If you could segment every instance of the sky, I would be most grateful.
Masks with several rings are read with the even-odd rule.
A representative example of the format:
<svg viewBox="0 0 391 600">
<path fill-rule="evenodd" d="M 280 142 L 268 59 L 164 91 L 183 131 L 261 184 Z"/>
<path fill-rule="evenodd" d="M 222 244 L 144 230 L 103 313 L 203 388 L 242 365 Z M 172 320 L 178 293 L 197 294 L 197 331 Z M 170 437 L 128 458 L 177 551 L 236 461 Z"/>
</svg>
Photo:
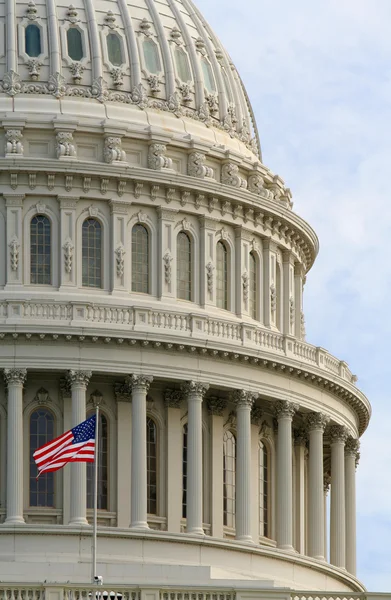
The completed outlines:
<svg viewBox="0 0 391 600">
<path fill-rule="evenodd" d="M 259 129 L 264 163 L 282 177 L 293 193 L 294 210 L 312 224 L 320 239 L 320 253 L 308 276 L 304 294 L 307 340 L 327 349 L 339 358 L 347 361 L 352 371 L 358 375 L 358 384 L 372 403 L 373 414 L 369 428 L 361 440 L 361 458 L 357 473 L 358 576 L 370 591 L 391 592 L 391 446 L 390 351 L 387 340 L 390 333 L 391 269 L 388 246 L 391 236 L 391 188 L 389 181 L 391 162 L 391 0 L 194 0 L 230 54 L 243 79 L 250 97 Z"/>
</svg>

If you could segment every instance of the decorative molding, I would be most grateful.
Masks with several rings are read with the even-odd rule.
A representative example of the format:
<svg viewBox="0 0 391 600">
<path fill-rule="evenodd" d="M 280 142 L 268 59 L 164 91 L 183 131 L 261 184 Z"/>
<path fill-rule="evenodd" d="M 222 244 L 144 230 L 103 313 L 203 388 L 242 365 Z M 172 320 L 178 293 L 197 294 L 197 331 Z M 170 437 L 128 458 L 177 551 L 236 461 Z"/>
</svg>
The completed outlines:
<svg viewBox="0 0 391 600">
<path fill-rule="evenodd" d="M 34 397 L 33 401 L 40 405 L 46 405 L 52 401 L 48 391 L 44 388 L 42 387 L 37 390 L 37 391 Z"/>
<path fill-rule="evenodd" d="M 209 262 L 206 266 L 207 283 L 207 287 L 209 294 L 213 295 L 214 281 L 214 273 L 215 267 L 212 262 Z"/>
<path fill-rule="evenodd" d="M 115 252 L 116 258 L 116 270 L 117 276 L 118 278 L 122 278 L 124 274 L 124 266 L 125 262 L 124 258 L 126 253 L 125 247 L 121 244 L 116 248 Z"/>
<path fill-rule="evenodd" d="M 289 315 L 290 325 L 293 326 L 295 321 L 295 301 L 293 296 L 291 295 L 289 298 Z"/>
<path fill-rule="evenodd" d="M 118 162 L 126 162 L 126 153 L 122 148 L 122 144 L 121 137 L 117 136 L 107 136 L 104 141 L 104 159 L 106 163 L 110 164 Z"/>
<path fill-rule="evenodd" d="M 270 306 L 271 312 L 275 312 L 277 307 L 277 292 L 274 284 L 273 282 L 270 286 Z"/>
<path fill-rule="evenodd" d="M 145 391 L 147 393 L 153 380 L 153 376 L 143 375 L 138 375 L 132 374 L 125 379 L 126 383 L 131 387 L 132 391 L 136 389 Z"/>
<path fill-rule="evenodd" d="M 357 468 L 358 464 L 360 457 L 360 443 L 359 439 L 354 438 L 350 436 L 349 436 L 346 441 L 345 446 L 345 455 L 353 457 L 355 460 L 355 464 Z"/>
<path fill-rule="evenodd" d="M 60 393 L 62 400 L 71 398 L 72 394 L 71 389 L 71 384 L 70 380 L 66 377 L 60 379 Z"/>
<path fill-rule="evenodd" d="M 74 249 L 74 245 L 71 239 L 67 238 L 63 246 L 64 256 L 64 266 L 66 273 L 70 274 L 72 271 L 73 265 Z"/>
<path fill-rule="evenodd" d="M 223 398 L 214 396 L 210 396 L 207 400 L 207 405 L 208 411 L 210 415 L 219 416 L 223 416 L 225 410 L 227 406 L 227 400 Z"/>
<path fill-rule="evenodd" d="M 294 444 L 298 446 L 306 446 L 308 439 L 308 435 L 307 431 L 305 427 L 300 427 L 293 430 L 293 436 Z"/>
<path fill-rule="evenodd" d="M 188 175 L 193 177 L 202 178 L 213 178 L 213 169 L 205 165 L 206 157 L 204 153 L 198 152 L 193 152 L 189 154 L 188 161 Z"/>
<path fill-rule="evenodd" d="M 165 282 L 168 286 L 171 282 L 171 276 L 172 270 L 171 263 L 173 260 L 173 258 L 169 250 L 167 250 L 163 257 L 164 271 Z"/>
<path fill-rule="evenodd" d="M 265 420 L 263 420 L 260 426 L 259 432 L 259 436 L 262 438 L 272 441 L 273 437 L 273 430 L 269 423 Z"/>
<path fill-rule="evenodd" d="M 258 397 L 258 394 L 253 392 L 248 391 L 239 389 L 232 391 L 230 398 L 232 402 L 237 406 L 247 407 L 251 409 L 255 401 Z"/>
<path fill-rule="evenodd" d="M 245 303 L 247 303 L 249 295 L 249 275 L 246 270 L 242 275 L 243 296 L 243 299 Z"/>
<path fill-rule="evenodd" d="M 251 424 L 255 425 L 260 426 L 262 422 L 263 410 L 260 406 L 253 404 L 251 411 Z"/>
<path fill-rule="evenodd" d="M 114 384 L 114 391 L 115 397 L 117 402 L 121 401 L 124 402 L 130 402 L 131 400 L 131 387 L 127 381 L 125 382 L 118 382 Z"/>
<path fill-rule="evenodd" d="M 336 443 L 340 443 L 345 444 L 349 436 L 349 432 L 346 427 L 338 424 L 332 424 L 328 429 L 328 433 L 330 440 L 330 444 Z"/>
<path fill-rule="evenodd" d="M 165 144 L 159 143 L 153 143 L 149 145 L 148 156 L 148 167 L 153 170 L 172 169 L 172 159 L 165 156 L 167 149 Z"/>
<path fill-rule="evenodd" d="M 11 239 L 10 244 L 9 242 L 10 254 L 10 262 L 11 270 L 15 272 L 16 271 L 18 270 L 19 262 L 19 255 L 20 243 L 15 234 Z"/>
<path fill-rule="evenodd" d="M 239 175 L 239 167 L 235 163 L 230 162 L 223 164 L 221 174 L 221 183 L 227 185 L 237 188 L 246 189 L 247 187 L 247 181 Z"/>
<path fill-rule="evenodd" d="M 23 134 L 21 129 L 8 129 L 5 134 L 6 144 L 6 157 L 10 155 L 14 155 L 23 156 L 24 149 L 22 144 Z"/>
</svg>

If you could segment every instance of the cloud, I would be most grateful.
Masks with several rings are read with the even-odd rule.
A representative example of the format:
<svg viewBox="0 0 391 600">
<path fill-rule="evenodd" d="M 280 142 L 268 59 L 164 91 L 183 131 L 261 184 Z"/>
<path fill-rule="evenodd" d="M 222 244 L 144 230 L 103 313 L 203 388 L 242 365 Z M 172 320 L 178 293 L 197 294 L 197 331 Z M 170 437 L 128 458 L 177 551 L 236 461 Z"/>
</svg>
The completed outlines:
<svg viewBox="0 0 391 600">
<path fill-rule="evenodd" d="M 384 591 L 391 589 L 391 572 L 388 558 L 391 529 L 391 479 L 387 479 L 391 462 L 389 435 L 391 408 L 389 397 L 389 355 L 388 341 L 390 332 L 391 264 L 388 247 L 391 236 L 391 198 L 389 180 L 391 157 L 391 137 L 388 129 L 391 118 L 391 3 L 387 0 L 330 0 L 323 2 L 308 0 L 248 0 L 244 4 L 228 0 L 196 0 L 198 6 L 228 49 L 246 85 L 257 118 L 265 164 L 282 176 L 293 192 L 296 211 L 310 222 L 320 237 L 320 254 L 308 277 L 305 292 L 305 307 L 308 339 L 348 361 L 374 406 L 372 423 L 362 442 L 362 457 L 358 472 L 358 550 L 359 576 L 370 589 Z"/>
</svg>

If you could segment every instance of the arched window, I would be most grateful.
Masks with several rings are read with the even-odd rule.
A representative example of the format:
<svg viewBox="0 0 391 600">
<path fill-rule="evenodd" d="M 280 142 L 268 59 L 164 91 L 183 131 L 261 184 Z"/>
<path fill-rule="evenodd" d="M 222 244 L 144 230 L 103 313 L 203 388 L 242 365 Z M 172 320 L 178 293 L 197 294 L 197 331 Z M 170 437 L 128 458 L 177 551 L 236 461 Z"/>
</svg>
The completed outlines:
<svg viewBox="0 0 391 600">
<path fill-rule="evenodd" d="M 177 298 L 191 301 L 192 285 L 191 287 L 192 269 L 192 262 L 191 241 L 188 235 L 184 232 L 180 232 L 177 237 Z"/>
<path fill-rule="evenodd" d="M 33 57 L 38 57 L 41 53 L 41 32 L 39 27 L 35 24 L 29 24 L 25 29 L 25 51 L 28 56 Z"/>
<path fill-rule="evenodd" d="M 186 52 L 180 47 L 176 46 L 174 52 L 177 71 L 180 81 L 186 82 L 191 81 L 192 78 L 190 69 L 188 56 Z"/>
<path fill-rule="evenodd" d="M 216 255 L 216 303 L 219 308 L 228 309 L 228 252 L 225 244 L 221 241 L 217 242 Z"/>
<path fill-rule="evenodd" d="M 204 83 L 207 90 L 210 93 L 216 92 L 216 87 L 214 78 L 211 66 L 209 62 L 206 58 L 202 58 L 201 61 Z"/>
<path fill-rule="evenodd" d="M 156 74 L 160 72 L 161 68 L 159 55 L 158 48 L 154 41 L 150 39 L 145 39 L 143 43 L 143 48 L 144 56 L 146 67 L 150 73 Z"/>
<path fill-rule="evenodd" d="M 42 215 L 37 215 L 32 218 L 30 225 L 30 282 L 33 284 L 51 284 L 51 224 L 48 218 Z"/>
<path fill-rule="evenodd" d="M 93 218 L 88 218 L 83 222 L 82 231 L 82 285 L 87 287 L 102 288 L 102 266 L 101 262 L 102 248 L 102 228 L 100 222 Z"/>
<path fill-rule="evenodd" d="M 107 35 L 106 41 L 107 43 L 108 58 L 112 65 L 116 66 L 120 66 L 123 64 L 122 47 L 121 41 L 118 35 L 114 33 L 111 33 Z"/>
<path fill-rule="evenodd" d="M 269 496 L 268 492 L 269 488 L 269 460 L 267 448 L 263 441 L 259 441 L 258 456 L 259 454 L 259 513 L 260 535 L 264 537 L 269 537 Z"/>
<path fill-rule="evenodd" d="M 255 319 L 257 318 L 257 260 L 254 252 L 251 252 L 249 256 L 249 313 L 252 318 Z"/>
<path fill-rule="evenodd" d="M 72 27 L 67 30 L 67 41 L 68 55 L 72 60 L 76 61 L 80 61 L 84 57 L 83 44 L 82 34 L 80 30 L 75 27 Z"/>
<path fill-rule="evenodd" d="M 230 430 L 224 432 L 223 445 L 223 521 L 224 525 L 231 528 L 235 527 L 235 508 L 236 467 L 236 439 L 234 434 Z"/>
<path fill-rule="evenodd" d="M 154 420 L 147 416 L 147 510 L 148 514 L 157 515 L 157 428 Z"/>
<path fill-rule="evenodd" d="M 149 293 L 149 234 L 146 228 L 140 224 L 133 225 L 132 234 L 132 291 L 142 293 Z"/>
<path fill-rule="evenodd" d="M 101 412 L 99 412 L 98 445 L 98 483 L 97 508 L 101 510 L 108 510 L 108 422 L 106 416 Z M 87 508 L 94 508 L 94 463 L 87 463 Z M 95 414 L 95 411 L 88 411 L 87 419 Z"/>
<path fill-rule="evenodd" d="M 55 426 L 53 414 L 48 409 L 41 408 L 34 411 L 30 417 L 30 428 L 29 435 L 30 439 L 29 484 L 29 505 L 32 507 L 55 507 L 54 492 L 54 478 L 55 474 L 52 472 L 47 472 L 38 479 L 36 479 L 37 475 L 37 468 L 32 454 L 40 447 L 55 438 Z"/>
<path fill-rule="evenodd" d="M 185 518 L 187 517 L 187 448 L 188 430 L 188 426 L 186 423 L 183 427 L 183 441 L 182 464 L 182 517 Z"/>
</svg>

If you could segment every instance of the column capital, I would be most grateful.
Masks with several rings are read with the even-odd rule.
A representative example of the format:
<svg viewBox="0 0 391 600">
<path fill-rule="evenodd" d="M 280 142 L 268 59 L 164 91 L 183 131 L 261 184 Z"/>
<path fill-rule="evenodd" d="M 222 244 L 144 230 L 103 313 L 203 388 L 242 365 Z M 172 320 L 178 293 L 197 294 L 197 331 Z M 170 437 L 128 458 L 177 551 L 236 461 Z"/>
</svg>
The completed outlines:
<svg viewBox="0 0 391 600">
<path fill-rule="evenodd" d="M 308 442 L 308 437 L 306 428 L 302 427 L 296 429 L 294 429 L 293 434 L 294 441 L 294 445 L 299 446 L 306 446 L 307 440 Z"/>
<path fill-rule="evenodd" d="M 187 381 L 182 383 L 181 388 L 182 391 L 185 396 L 190 396 L 195 395 L 203 397 L 209 388 L 209 384 L 199 382 L 191 381 Z"/>
<path fill-rule="evenodd" d="M 14 368 L 12 369 L 4 369 L 4 376 L 5 382 L 8 386 L 13 384 L 16 385 L 24 385 L 27 375 L 27 369 L 18 369 Z"/>
<path fill-rule="evenodd" d="M 117 401 L 126 402 L 130 402 L 131 400 L 131 387 L 128 382 L 116 382 L 114 385 L 114 391 L 115 397 Z"/>
<path fill-rule="evenodd" d="M 330 472 L 325 472 L 324 475 L 323 479 L 324 483 L 324 492 L 327 494 L 329 492 L 331 481 L 331 476 Z"/>
<path fill-rule="evenodd" d="M 340 443 L 345 444 L 349 436 L 349 433 L 346 427 L 343 426 L 338 424 L 332 424 L 329 428 L 328 432 L 330 438 L 331 444 L 336 443 Z"/>
<path fill-rule="evenodd" d="M 323 433 L 330 419 L 326 414 L 313 412 L 307 415 L 306 420 L 306 426 L 308 431 L 321 430 Z"/>
<path fill-rule="evenodd" d="M 227 401 L 223 398 L 219 398 L 219 397 L 214 396 L 208 398 L 207 403 L 209 414 L 217 416 L 223 416 L 224 411 L 227 405 Z"/>
<path fill-rule="evenodd" d="M 350 436 L 347 439 L 345 446 L 345 455 L 350 456 L 355 458 L 356 465 L 357 467 L 360 457 L 360 443 L 359 439 L 354 438 Z"/>
<path fill-rule="evenodd" d="M 133 392 L 136 389 L 143 390 L 147 393 L 151 384 L 153 380 L 153 377 L 149 375 L 138 375 L 132 374 L 126 378 L 126 382 L 130 387 Z"/>
<path fill-rule="evenodd" d="M 69 370 L 67 373 L 67 378 L 71 386 L 71 387 L 76 386 L 82 386 L 87 387 L 90 379 L 92 376 L 92 371 L 85 371 Z"/>
<path fill-rule="evenodd" d="M 275 415 L 279 421 L 279 419 L 287 418 L 292 419 L 294 415 L 299 409 L 299 404 L 288 401 L 277 401 L 274 406 Z"/>
<path fill-rule="evenodd" d="M 164 398 L 165 406 L 168 408 L 172 408 L 179 409 L 181 406 L 183 395 L 181 391 L 179 390 L 170 389 L 166 389 L 164 392 Z"/>
<path fill-rule="evenodd" d="M 238 389 L 233 391 L 231 397 L 234 404 L 238 407 L 246 407 L 251 409 L 258 395 L 257 393 L 252 392 L 245 390 Z"/>
<path fill-rule="evenodd" d="M 262 408 L 254 404 L 252 407 L 251 412 L 251 424 L 261 426 L 262 422 L 263 412 Z"/>
</svg>

